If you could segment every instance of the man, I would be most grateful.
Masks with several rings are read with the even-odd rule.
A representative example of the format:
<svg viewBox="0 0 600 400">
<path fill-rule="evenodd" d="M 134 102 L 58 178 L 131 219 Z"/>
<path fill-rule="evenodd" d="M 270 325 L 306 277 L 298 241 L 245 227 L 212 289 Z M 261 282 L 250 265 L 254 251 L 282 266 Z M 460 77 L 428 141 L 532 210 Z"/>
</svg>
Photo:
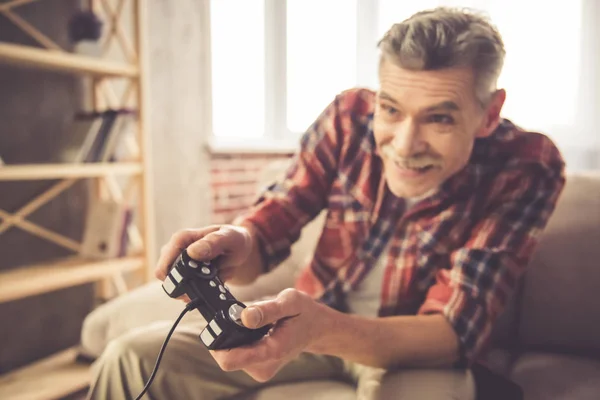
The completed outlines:
<svg viewBox="0 0 600 400">
<path fill-rule="evenodd" d="M 285 179 L 269 188 L 255 205 L 233 225 L 208 227 L 176 233 L 162 250 L 155 275 L 162 280 L 182 247 L 196 260 L 209 260 L 221 255 L 221 275 L 234 284 L 247 284 L 285 259 L 304 225 L 326 208 L 326 221 L 313 258 L 297 279 L 296 288 L 283 291 L 275 299 L 258 302 L 245 310 L 241 319 L 249 328 L 275 323 L 272 333 L 254 345 L 227 351 L 208 352 L 197 342 L 198 328 L 175 331 L 149 393 L 151 398 L 213 399 L 245 392 L 266 382 L 274 383 L 327 378 L 346 378 L 361 383 L 381 370 L 379 397 L 383 399 L 473 399 L 475 391 L 470 367 L 484 356 L 492 326 L 528 262 L 564 185 L 564 164 L 557 149 L 545 135 L 523 131 L 500 116 L 506 93 L 495 86 L 505 57 L 501 36 L 482 17 L 465 12 L 440 8 L 420 13 L 391 28 L 380 42 L 381 55 L 378 92 L 355 88 L 339 94 L 307 131 Z M 169 326 L 133 332 L 111 343 L 100 361 L 99 373 L 90 392 L 92 398 L 128 398 L 139 394 L 151 371 Z"/>
</svg>

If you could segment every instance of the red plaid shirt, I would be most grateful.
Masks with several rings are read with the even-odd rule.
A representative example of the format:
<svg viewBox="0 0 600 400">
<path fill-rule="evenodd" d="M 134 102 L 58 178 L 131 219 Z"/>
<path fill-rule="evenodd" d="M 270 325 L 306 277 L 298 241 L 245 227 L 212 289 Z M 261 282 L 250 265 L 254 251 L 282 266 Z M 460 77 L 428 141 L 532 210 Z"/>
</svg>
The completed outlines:
<svg viewBox="0 0 600 400">
<path fill-rule="evenodd" d="M 477 139 L 468 165 L 449 179 L 433 194 L 421 200 L 406 212 L 404 200 L 393 195 L 387 188 L 382 171 L 382 161 L 376 148 L 372 128 L 375 94 L 366 89 L 353 89 L 338 95 L 302 137 L 301 146 L 283 180 L 268 187 L 244 218 L 257 228 L 268 268 L 273 268 L 290 254 L 290 245 L 298 239 L 301 229 L 323 209 L 327 209 L 326 221 L 311 262 L 300 274 L 295 287 L 344 312 L 344 294 L 354 289 L 375 265 L 386 244 L 390 245 L 382 284 L 380 316 L 442 313 L 452 325 L 459 339 L 463 361 L 469 364 L 480 357 L 488 341 L 493 322 L 502 310 L 518 278 L 523 272 L 564 185 L 564 163 L 556 147 L 546 136 L 521 130 L 505 119 L 489 138 Z"/>
</svg>

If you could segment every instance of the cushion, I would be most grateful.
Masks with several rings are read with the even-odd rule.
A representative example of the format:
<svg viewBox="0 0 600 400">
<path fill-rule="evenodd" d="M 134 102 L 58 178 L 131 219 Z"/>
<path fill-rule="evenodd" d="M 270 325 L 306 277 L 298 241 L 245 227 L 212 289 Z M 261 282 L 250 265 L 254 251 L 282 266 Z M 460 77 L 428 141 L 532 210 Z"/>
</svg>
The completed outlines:
<svg viewBox="0 0 600 400">
<path fill-rule="evenodd" d="M 81 332 L 81 354 L 91 358 L 97 358 L 103 351 L 108 342 L 130 330 L 146 325 L 159 320 L 175 320 L 186 305 L 181 301 L 172 299 L 164 293 L 160 282 L 156 280 L 101 305 L 85 317 Z"/>
<path fill-rule="evenodd" d="M 497 319 L 494 324 L 491 335 L 492 347 L 497 347 L 513 349 L 518 342 L 518 321 L 523 284 L 523 280 L 521 278 L 517 283 L 506 304 L 504 310 Z"/>
<path fill-rule="evenodd" d="M 523 390 L 525 400 L 597 400 L 600 396 L 600 360 L 595 360 L 573 356 L 544 353 L 532 353 L 524 353 L 516 362 L 510 376 Z"/>
<path fill-rule="evenodd" d="M 509 373 L 517 353 L 510 350 L 505 349 L 501 348 L 494 348 L 488 351 L 481 363 L 483 366 L 493 372 L 502 376 L 508 376 Z"/>
<path fill-rule="evenodd" d="M 600 319 L 596 318 L 600 302 L 597 291 L 600 286 L 600 173 L 594 174 L 572 174 L 567 176 L 567 183 L 554 213 L 551 218 L 525 275 L 520 324 L 520 340 L 525 347 L 531 349 L 549 349 L 587 352 L 592 351 L 600 352 Z"/>
</svg>

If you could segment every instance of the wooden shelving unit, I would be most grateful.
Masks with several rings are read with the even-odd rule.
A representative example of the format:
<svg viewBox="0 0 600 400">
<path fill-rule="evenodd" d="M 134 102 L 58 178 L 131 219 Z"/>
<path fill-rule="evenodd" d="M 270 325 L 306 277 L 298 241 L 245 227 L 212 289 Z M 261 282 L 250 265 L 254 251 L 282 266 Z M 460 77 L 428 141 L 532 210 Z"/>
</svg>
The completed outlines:
<svg viewBox="0 0 600 400">
<path fill-rule="evenodd" d="M 126 163 L 94 163 L 70 165 L 66 164 L 41 164 L 19 165 L 6 166 L 0 167 L 0 181 L 23 180 L 32 180 L 66 178 L 83 178 L 102 177 L 112 175 L 135 175 L 143 173 L 143 164 L 135 162 L 128 162 Z"/>
<path fill-rule="evenodd" d="M 134 78 L 138 77 L 139 73 L 137 66 L 101 60 L 79 55 L 74 55 L 61 51 L 39 49 L 4 43 L 0 43 L 0 61 L 5 63 L 27 68 L 41 69 L 69 73 L 110 77 L 125 77 Z"/>
<path fill-rule="evenodd" d="M 15 8 L 43 0 L 12 0 L 0 4 L 0 13 L 34 39 L 41 47 L 28 46 L 0 42 L 0 63 L 22 68 L 80 76 L 91 81 L 93 89 L 92 97 L 95 110 L 100 111 L 109 108 L 133 108 L 137 109 L 136 134 L 137 157 L 127 162 L 0 165 L 0 181 L 56 180 L 45 192 L 30 200 L 14 213 L 0 209 L 0 236 L 10 229 L 20 229 L 72 251 L 71 257 L 0 271 L 0 304 L 85 283 L 97 282 L 99 288 L 113 287 L 112 293 L 121 294 L 129 290 L 124 274 L 135 273 L 143 282 L 151 278 L 151 268 L 155 260 L 150 179 L 151 169 L 149 144 L 146 119 L 148 114 L 146 52 L 145 41 L 146 19 L 145 0 L 89 0 L 90 8 L 104 20 L 104 34 L 101 40 L 104 55 L 98 58 L 71 53 L 62 49 L 49 38 L 19 16 Z M 133 190 L 137 192 L 135 208 L 137 217 L 127 231 L 135 250 L 120 258 L 98 260 L 82 258 L 79 252 L 81 243 L 28 220 L 28 216 L 82 179 L 94 179 L 98 195 L 120 201 L 126 200 Z M 89 366 L 76 362 L 77 350 L 72 347 L 4 375 L 0 375 L 0 399 L 58 399 L 85 388 L 89 382 Z M 121 57 L 116 57 L 109 51 L 119 45 Z M 118 94 L 118 82 L 126 82 L 122 93 Z M 123 14 L 131 18 L 124 28 Z M 123 179 L 127 182 L 122 189 Z"/>
<path fill-rule="evenodd" d="M 57 260 L 47 263 L 28 266 L 11 270 L 0 275 L 0 303 L 6 302 L 33 295 L 90 282 L 122 273 L 137 270 L 143 267 L 145 262 L 143 256 L 131 256 L 103 261 L 92 261 L 75 257 Z"/>
<path fill-rule="evenodd" d="M 0 377 L 0 394 L 2 399 L 19 400 L 59 399 L 73 393 L 86 388 L 90 379 L 89 368 L 84 364 L 76 363 L 77 348 L 70 348 L 34 363 L 24 368 L 19 369 Z"/>
</svg>

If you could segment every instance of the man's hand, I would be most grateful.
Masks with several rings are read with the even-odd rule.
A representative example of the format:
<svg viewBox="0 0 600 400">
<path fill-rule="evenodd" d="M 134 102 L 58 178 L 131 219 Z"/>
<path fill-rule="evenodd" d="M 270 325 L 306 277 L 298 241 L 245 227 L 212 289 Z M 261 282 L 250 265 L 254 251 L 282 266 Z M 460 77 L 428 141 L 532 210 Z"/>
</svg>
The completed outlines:
<svg viewBox="0 0 600 400">
<path fill-rule="evenodd" d="M 175 260 L 183 250 L 187 249 L 188 255 L 193 259 L 199 261 L 208 261 L 218 257 L 219 275 L 223 281 L 227 281 L 238 275 L 245 276 L 244 282 L 253 281 L 261 267 L 261 261 L 254 238 L 252 231 L 246 227 L 230 225 L 213 225 L 204 228 L 183 230 L 173 234 L 167 244 L 162 247 L 154 275 L 161 280 L 165 279 Z M 244 271 L 237 271 L 242 264 Z M 184 300 L 188 301 L 187 296 L 183 296 Z"/>
<path fill-rule="evenodd" d="M 253 344 L 228 350 L 211 351 L 211 353 L 221 368 L 226 371 L 242 370 L 259 382 L 268 381 L 284 366 L 303 352 L 335 356 L 367 366 L 386 369 L 400 367 L 422 367 L 435 368 L 452 366 L 458 359 L 458 339 L 452 327 L 443 315 L 411 315 L 374 318 L 342 313 L 312 299 L 307 295 L 294 289 L 285 289 L 273 300 L 254 303 L 242 312 L 242 321 L 248 328 L 256 328 L 269 324 L 275 325 L 269 334 Z"/>
<path fill-rule="evenodd" d="M 285 289 L 275 299 L 255 303 L 247 308 L 242 313 L 242 321 L 248 328 L 256 328 L 269 324 L 275 324 L 269 335 L 250 345 L 228 350 L 212 351 L 211 353 L 221 368 L 226 371 L 243 370 L 259 382 L 264 382 L 270 379 L 284 366 L 306 350 L 317 341 L 326 327 L 328 309 L 315 301 L 305 294 L 294 289 Z"/>
</svg>

